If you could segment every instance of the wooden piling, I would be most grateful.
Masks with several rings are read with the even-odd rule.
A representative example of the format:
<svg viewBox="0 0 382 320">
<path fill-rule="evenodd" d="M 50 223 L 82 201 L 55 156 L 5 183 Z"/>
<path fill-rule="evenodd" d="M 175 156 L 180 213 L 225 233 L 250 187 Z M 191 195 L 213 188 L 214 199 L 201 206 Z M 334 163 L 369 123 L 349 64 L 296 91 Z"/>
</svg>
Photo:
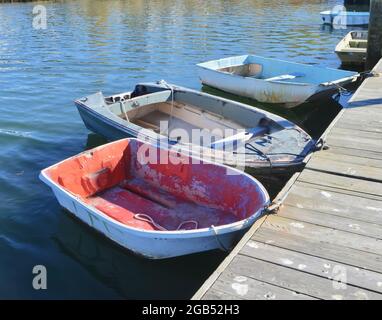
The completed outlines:
<svg viewBox="0 0 382 320">
<path fill-rule="evenodd" d="M 367 51 L 366 68 L 367 70 L 371 70 L 377 63 L 382 56 L 382 0 L 372 0 L 370 6 L 370 15 L 368 37 L 368 44 Z"/>
</svg>

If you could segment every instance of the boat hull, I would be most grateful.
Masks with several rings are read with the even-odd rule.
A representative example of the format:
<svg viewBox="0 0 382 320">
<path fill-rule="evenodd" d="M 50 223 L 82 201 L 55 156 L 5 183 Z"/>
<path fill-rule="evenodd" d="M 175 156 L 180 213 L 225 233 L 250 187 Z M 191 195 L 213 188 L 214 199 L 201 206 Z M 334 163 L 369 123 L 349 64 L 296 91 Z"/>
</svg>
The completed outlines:
<svg viewBox="0 0 382 320">
<path fill-rule="evenodd" d="M 323 22 L 323 24 L 331 25 L 358 26 L 364 26 L 369 24 L 369 12 L 346 12 L 346 11 L 334 13 L 329 10 L 320 13 L 321 18 Z"/>
<path fill-rule="evenodd" d="M 76 104 L 79 113 L 86 127 L 91 131 L 104 137 L 109 141 L 113 141 L 125 138 L 138 138 L 146 140 L 151 140 L 153 144 L 157 141 L 153 138 L 145 135 L 141 132 L 139 133 L 126 126 L 120 126 L 111 120 L 101 116 L 90 109 L 80 104 Z M 257 165 L 252 165 L 248 163 L 236 163 L 233 165 L 228 162 L 224 162 L 225 165 L 236 167 L 251 175 L 258 176 L 264 176 L 272 174 L 283 175 L 288 175 L 297 171 L 300 171 L 304 166 L 303 160 L 297 162 L 285 163 L 282 165 L 275 164 L 270 167 L 268 161 L 261 166 Z"/>
<path fill-rule="evenodd" d="M 206 85 L 231 93 L 253 99 L 260 102 L 280 104 L 287 108 L 293 108 L 307 101 L 315 100 L 316 97 L 327 98 L 334 94 L 338 89 L 338 85 L 342 86 L 355 80 L 355 73 L 327 68 L 316 67 L 309 65 L 251 55 L 244 55 L 214 60 L 198 64 L 198 74 L 201 82 Z M 238 66 L 249 66 L 251 65 L 256 66 L 259 70 L 258 74 L 242 73 L 238 71 Z M 229 71 L 229 69 L 235 70 L 236 67 L 236 71 Z M 291 77 L 284 79 L 281 77 Z"/>
<path fill-rule="evenodd" d="M 160 259 L 169 258 L 217 249 L 228 250 L 239 240 L 240 236 L 259 216 L 254 217 L 251 222 L 222 231 L 217 228 L 218 235 L 216 236 L 212 230 L 188 235 L 186 233 L 182 236 L 163 235 L 159 233 L 149 233 L 132 230 L 128 230 L 122 226 L 95 212 L 87 206 L 78 202 L 78 201 L 64 191 L 56 187 L 51 185 L 51 188 L 59 204 L 87 225 L 119 245 L 138 255 L 151 259 Z M 44 182 L 49 183 L 42 175 L 41 178 Z"/>
<path fill-rule="evenodd" d="M 146 164 L 140 163 L 140 148 L 153 148 L 158 151 L 157 155 L 162 156 L 166 154 L 174 157 L 177 153 L 164 149 L 160 149 L 138 140 L 123 139 L 79 154 L 43 170 L 40 174 L 40 179 L 51 188 L 60 205 L 86 224 L 119 245 L 139 255 L 152 259 L 163 259 L 221 248 L 228 251 L 242 233 L 260 217 L 269 202 L 269 196 L 263 186 L 255 179 L 237 170 L 229 169 L 222 165 L 204 161 L 194 164 L 194 159 L 183 155 L 180 163 L 168 163 L 164 166 L 156 161 Z M 197 220 L 195 229 L 182 229 L 181 224 Z M 128 181 L 144 188 L 144 190 L 123 188 Z M 239 192 L 233 196 L 226 191 L 235 186 Z M 137 219 L 137 215 L 147 215 L 152 221 Z M 198 189 L 203 190 L 203 194 L 197 193 Z M 225 170 L 231 170 L 229 175 Z M 222 184 L 228 188 L 222 189 Z"/>
<path fill-rule="evenodd" d="M 358 52 L 354 51 L 348 52 L 341 51 L 343 52 L 336 52 L 337 55 L 341 61 L 342 65 L 364 65 L 366 60 L 366 50 L 363 52 Z"/>
<path fill-rule="evenodd" d="M 367 31 L 351 31 L 338 43 L 335 49 L 335 52 L 341 61 L 342 65 L 355 65 L 359 66 L 364 64 L 366 60 L 367 46 Z"/>
<path fill-rule="evenodd" d="M 228 75 L 213 70 L 209 70 L 204 68 L 199 68 L 198 72 L 201 83 L 224 91 L 256 100 L 260 102 L 283 104 L 287 108 L 292 108 L 309 99 L 309 98 L 320 90 L 316 85 L 296 85 L 277 83 L 271 83 L 260 80 L 242 77 L 237 77 L 233 78 Z"/>
</svg>

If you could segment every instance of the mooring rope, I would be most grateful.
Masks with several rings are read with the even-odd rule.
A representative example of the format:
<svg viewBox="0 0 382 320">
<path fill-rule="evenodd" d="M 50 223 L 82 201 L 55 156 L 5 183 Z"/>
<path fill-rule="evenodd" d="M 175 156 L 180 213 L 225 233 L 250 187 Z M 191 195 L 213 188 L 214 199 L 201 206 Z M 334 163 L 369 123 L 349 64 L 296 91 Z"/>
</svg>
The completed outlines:
<svg viewBox="0 0 382 320">
<path fill-rule="evenodd" d="M 156 228 L 161 231 L 172 231 L 165 228 L 154 221 L 149 215 L 139 213 L 134 215 L 134 218 L 141 221 L 147 222 L 154 226 Z M 198 229 L 198 222 L 194 220 L 188 220 L 180 223 L 176 229 L 176 231 L 179 231 L 183 225 L 191 223 L 194 224 L 195 228 L 193 229 Z"/>
<path fill-rule="evenodd" d="M 220 249 L 223 251 L 229 251 L 229 248 L 226 248 L 222 242 L 220 241 L 219 236 L 217 232 L 216 227 L 213 225 L 211 225 L 211 227 L 213 231 L 218 244 Z"/>
</svg>

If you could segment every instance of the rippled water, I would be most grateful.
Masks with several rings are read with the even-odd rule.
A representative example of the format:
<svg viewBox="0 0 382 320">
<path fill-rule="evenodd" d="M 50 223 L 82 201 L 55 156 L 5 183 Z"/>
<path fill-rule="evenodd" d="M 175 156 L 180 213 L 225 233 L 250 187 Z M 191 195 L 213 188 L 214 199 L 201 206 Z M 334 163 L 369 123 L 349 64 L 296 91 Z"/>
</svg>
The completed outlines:
<svg viewBox="0 0 382 320">
<path fill-rule="evenodd" d="M 43 2 L 48 11 L 47 30 L 33 30 L 32 25 L 32 10 L 34 3 L 0 4 L 0 217 L 0 298 L 189 298 L 224 257 L 224 253 L 216 252 L 163 261 L 147 261 L 121 250 L 83 225 L 60 209 L 50 190 L 38 180 L 39 170 L 72 155 L 103 142 L 102 138 L 90 134 L 83 125 L 72 102 L 75 98 L 100 90 L 109 93 L 128 90 L 138 81 L 162 79 L 193 88 L 200 88 L 194 67 L 196 63 L 225 56 L 250 53 L 337 68 L 340 64 L 333 51 L 335 45 L 348 30 L 334 30 L 322 27 L 318 13 L 334 5 L 338 1 L 301 1 L 297 0 L 209 1 L 116 1 L 81 0 L 77 1 Z M 286 113 L 276 107 L 275 112 L 283 114 L 302 125 L 316 137 L 340 108 L 334 103 L 324 102 L 319 104 L 303 106 L 294 112 Z M 38 264 L 46 265 L 48 272 L 48 291 L 36 291 L 32 289 L 32 267 Z"/>
</svg>

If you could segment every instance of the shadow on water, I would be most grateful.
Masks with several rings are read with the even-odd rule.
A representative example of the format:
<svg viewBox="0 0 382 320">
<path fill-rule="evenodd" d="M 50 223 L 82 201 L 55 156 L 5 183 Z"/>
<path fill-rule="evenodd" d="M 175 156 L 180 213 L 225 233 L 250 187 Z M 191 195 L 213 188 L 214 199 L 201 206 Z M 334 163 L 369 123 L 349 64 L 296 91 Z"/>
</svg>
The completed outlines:
<svg viewBox="0 0 382 320">
<path fill-rule="evenodd" d="M 69 256 L 87 269 L 90 274 L 107 287 L 115 291 L 118 296 L 129 299 L 188 299 L 193 295 L 206 279 L 209 274 L 213 272 L 226 255 L 223 251 L 216 250 L 209 252 L 162 260 L 148 260 L 129 252 L 87 226 L 62 208 L 58 223 L 58 229 L 55 235 L 54 240 L 62 252 Z"/>
</svg>

